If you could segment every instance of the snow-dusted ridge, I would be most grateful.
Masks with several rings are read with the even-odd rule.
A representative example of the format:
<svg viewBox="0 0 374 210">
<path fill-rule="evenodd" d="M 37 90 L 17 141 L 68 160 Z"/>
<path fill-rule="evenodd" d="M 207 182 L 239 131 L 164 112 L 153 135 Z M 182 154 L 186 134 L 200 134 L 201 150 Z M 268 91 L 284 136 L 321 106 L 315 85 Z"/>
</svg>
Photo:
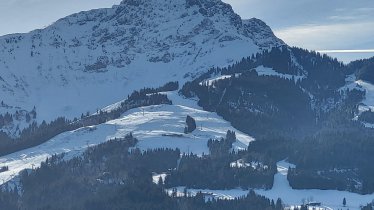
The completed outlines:
<svg viewBox="0 0 374 210">
<path fill-rule="evenodd" d="M 279 73 L 273 69 L 271 68 L 265 67 L 262 65 L 261 65 L 257 67 L 253 69 L 253 70 L 257 72 L 258 75 L 263 76 L 272 76 L 281 78 L 286 79 L 290 79 L 288 80 L 294 79 L 295 82 L 298 81 L 302 80 L 306 78 L 306 76 L 299 76 L 287 74 Z M 206 85 L 210 86 L 215 82 L 221 80 L 227 79 L 232 77 L 233 76 L 238 77 L 242 74 L 241 73 L 237 73 L 233 75 L 222 75 L 214 76 L 199 83 L 201 85 Z"/>
<path fill-rule="evenodd" d="M 195 101 L 184 99 L 175 92 L 167 92 L 168 96 L 177 105 L 161 105 L 137 108 L 125 112 L 120 118 L 95 126 L 86 127 L 63 133 L 38 146 L 20 151 L 6 156 L 0 157 L 0 166 L 8 166 L 10 170 L 0 173 L 0 181 L 6 182 L 12 179 L 22 170 L 38 167 L 42 161 L 54 154 L 66 153 L 65 158 L 70 158 L 81 154 L 87 147 L 99 144 L 108 140 L 118 137 L 123 137 L 132 132 L 139 141 L 136 147 L 142 150 L 161 148 L 179 148 L 182 153 L 209 154 L 209 150 L 207 146 L 207 141 L 211 138 L 218 138 L 226 136 L 226 130 L 234 130 L 238 139 L 233 145 L 235 150 L 239 150 L 246 149 L 250 141 L 255 139 L 235 129 L 227 122 L 220 117 L 215 113 L 204 111 L 196 105 Z M 187 114 L 191 116 L 196 120 L 198 127 L 192 134 L 183 134 Z M 181 137 L 169 135 L 167 134 L 179 134 Z"/>
<path fill-rule="evenodd" d="M 250 55 L 272 47 L 284 45 L 284 42 L 278 39 L 267 25 L 258 19 L 242 20 L 229 5 L 217 0 L 192 1 L 188 0 L 125 0 L 120 4 L 107 9 L 99 9 L 78 13 L 61 19 L 44 29 L 33 31 L 29 33 L 8 35 L 0 37 L 0 96 L 8 104 L 21 109 L 30 110 L 36 105 L 38 121 L 49 121 L 61 116 L 72 119 L 88 111 L 92 113 L 99 108 L 120 100 L 133 91 L 145 87 L 156 87 L 170 81 L 180 81 L 180 84 L 189 79 L 214 66 L 223 67 Z M 7 111 L 14 112 L 14 110 L 1 110 L 2 114 Z"/>
</svg>

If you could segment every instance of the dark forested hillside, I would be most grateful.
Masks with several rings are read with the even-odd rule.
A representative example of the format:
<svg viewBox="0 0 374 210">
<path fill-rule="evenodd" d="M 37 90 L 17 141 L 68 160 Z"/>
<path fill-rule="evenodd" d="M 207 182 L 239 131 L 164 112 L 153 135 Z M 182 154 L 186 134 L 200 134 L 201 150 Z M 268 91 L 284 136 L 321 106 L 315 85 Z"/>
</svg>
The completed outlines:
<svg viewBox="0 0 374 210">
<path fill-rule="evenodd" d="M 167 171 L 176 167 L 180 154 L 179 150 L 160 149 L 147 151 L 143 153 L 138 150 L 131 149 L 138 141 L 130 134 L 122 139 L 114 139 L 102 144 L 88 149 L 82 156 L 66 161 L 63 156 L 54 156 L 47 159 L 39 168 L 22 172 L 20 179 L 22 186 L 22 196 L 19 195 L 17 190 L 0 190 L 0 209 L 87 209 L 91 210 L 98 209 L 137 209 L 141 210 L 152 209 L 169 210 L 184 209 L 218 210 L 243 209 L 256 210 L 261 209 L 278 210 L 282 209 L 282 201 L 275 202 L 257 195 L 252 190 L 247 196 L 233 200 L 211 200 L 206 202 L 203 194 L 199 193 L 193 197 L 186 195 L 178 198 L 174 195 L 168 196 L 163 185 L 152 183 L 152 172 Z"/>
<path fill-rule="evenodd" d="M 347 69 L 363 64 L 359 62 L 346 66 L 336 60 L 324 55 L 296 48 L 282 48 L 249 57 L 234 65 L 221 69 L 212 69 L 194 81 L 186 83 L 180 92 L 187 97 L 197 96 L 199 105 L 210 111 L 215 111 L 229 121 L 237 128 L 258 138 L 248 147 L 249 151 L 261 153 L 276 160 L 288 159 L 297 165 L 296 169 L 290 171 L 289 178 L 291 186 L 302 189 L 311 188 L 348 190 L 363 193 L 369 193 L 374 192 L 373 178 L 374 172 L 370 166 L 373 161 L 372 155 L 374 151 L 373 130 L 365 127 L 358 121 L 352 120 L 358 112 L 358 106 L 365 96 L 365 92 L 358 89 L 344 89 L 345 79 L 348 74 L 353 74 Z M 274 75 L 260 75 L 255 68 L 259 66 L 269 67 L 286 76 Z M 372 122 L 372 113 L 368 111 L 359 116 L 359 121 Z M 232 75 L 209 82 L 209 78 L 218 74 Z M 344 173 L 335 171 L 340 168 Z M 361 74 L 359 69 L 356 73 Z"/>
<path fill-rule="evenodd" d="M 347 99 L 349 95 L 354 94 L 358 96 L 357 103 L 364 95 L 356 91 L 340 90 L 339 88 L 345 84 L 344 65 L 336 60 L 329 57 L 297 48 L 285 48 L 279 48 L 249 57 L 232 66 L 220 69 L 212 69 L 205 74 L 193 81 L 185 84 L 181 91 L 187 97 L 195 96 L 199 97 L 199 103 L 204 109 L 216 112 L 242 130 L 255 135 L 261 135 L 271 128 L 271 132 L 278 132 L 295 136 L 310 133 L 321 127 L 323 121 L 327 120 L 326 116 L 335 109 L 339 108 L 340 104 Z M 284 77 L 271 75 L 259 75 L 255 69 L 259 66 L 267 67 L 288 76 Z M 209 84 L 203 81 L 216 74 L 233 75 L 224 79 L 215 80 Z"/>
<path fill-rule="evenodd" d="M 200 99 L 199 104 L 205 109 L 211 111 L 215 111 L 226 119 L 230 121 L 237 127 L 244 131 L 251 131 L 256 134 L 261 134 L 266 129 L 271 128 L 275 131 L 281 132 L 282 131 L 288 132 L 290 130 L 302 129 L 301 126 L 307 127 L 314 124 L 314 111 L 312 110 L 310 98 L 293 80 L 289 80 L 276 77 L 264 76 L 260 76 L 253 70 L 249 70 L 236 77 L 232 77 L 228 79 L 215 81 L 212 86 L 196 85 L 192 87 L 194 92 Z M 188 91 L 188 85 L 186 85 L 184 91 Z"/>
</svg>

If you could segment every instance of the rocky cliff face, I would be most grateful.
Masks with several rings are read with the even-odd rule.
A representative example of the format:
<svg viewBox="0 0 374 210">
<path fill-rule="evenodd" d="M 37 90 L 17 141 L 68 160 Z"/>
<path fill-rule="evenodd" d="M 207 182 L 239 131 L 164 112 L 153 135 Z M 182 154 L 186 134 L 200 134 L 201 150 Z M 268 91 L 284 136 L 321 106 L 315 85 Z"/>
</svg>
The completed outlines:
<svg viewBox="0 0 374 210">
<path fill-rule="evenodd" d="M 77 13 L 62 19 L 44 29 L 36 30 L 26 34 L 16 34 L 0 37 L 0 96 L 6 106 L 0 106 L 0 113 L 14 113 L 21 110 L 31 111 L 36 106 L 37 121 L 51 120 L 59 116 L 65 116 L 69 118 L 78 117 L 82 112 L 91 111 L 121 99 L 134 89 L 145 87 L 157 86 L 169 81 L 185 81 L 214 66 L 226 66 L 247 56 L 275 46 L 284 45 L 284 42 L 277 38 L 266 24 L 257 19 L 243 20 L 233 12 L 231 6 L 218 0 L 125 0 L 119 4 L 107 9 L 100 9 Z M 9 130 L 15 130 L 16 124 Z"/>
</svg>

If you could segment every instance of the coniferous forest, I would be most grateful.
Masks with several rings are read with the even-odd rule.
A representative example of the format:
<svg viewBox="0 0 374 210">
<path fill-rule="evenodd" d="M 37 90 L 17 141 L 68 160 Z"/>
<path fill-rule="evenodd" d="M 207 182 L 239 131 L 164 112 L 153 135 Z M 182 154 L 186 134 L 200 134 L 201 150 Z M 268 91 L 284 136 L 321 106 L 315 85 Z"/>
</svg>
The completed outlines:
<svg viewBox="0 0 374 210">
<path fill-rule="evenodd" d="M 346 190 L 365 194 L 374 192 L 374 172 L 372 168 L 374 149 L 374 143 L 372 139 L 374 132 L 371 128 L 365 128 L 361 122 L 373 123 L 372 111 L 366 111 L 359 115 L 358 120 L 351 120 L 358 114 L 358 106 L 364 97 L 365 92 L 357 89 L 342 89 L 346 75 L 354 73 L 352 68 L 362 69 L 355 74 L 362 79 L 370 81 L 370 76 L 365 73 L 370 66 L 370 60 L 357 61 L 349 65 L 343 65 L 338 61 L 327 56 L 297 48 L 285 48 L 279 48 L 249 57 L 227 68 L 214 68 L 193 81 L 185 84 L 180 92 L 187 97 L 198 97 L 198 102 L 205 110 L 214 111 L 230 122 L 238 129 L 256 137 L 256 141 L 251 143 L 247 150 L 265 154 L 270 158 L 278 161 L 286 159 L 297 165 L 296 169 L 291 170 L 288 179 L 292 187 L 298 189 L 331 189 Z M 293 77 L 284 78 L 268 75 L 259 75 L 255 69 L 258 65 L 274 69 L 279 73 L 290 75 Z M 213 81 L 209 84 L 204 81 L 216 74 L 232 76 Z M 301 70 L 298 65 L 289 65 L 294 57 L 303 68 Z M 301 74 L 306 75 L 303 79 L 297 79 Z M 308 94 L 313 94 L 313 99 Z"/>
<path fill-rule="evenodd" d="M 99 209 L 158 209 L 162 210 L 169 209 L 215 209 L 251 209 L 255 210 L 259 209 L 278 210 L 283 209 L 281 200 L 274 201 L 258 195 L 251 191 L 246 196 L 232 200 L 214 200 L 206 201 L 202 193 L 192 196 L 186 194 L 181 197 L 174 195 L 169 195 L 165 192 L 166 187 L 173 188 L 171 183 L 164 184 L 160 182 L 156 184 L 152 182 L 152 172 L 177 171 L 177 162 L 180 157 L 180 150 L 163 149 L 151 150 L 142 152 L 134 147 L 138 140 L 131 133 L 122 139 L 113 139 L 105 143 L 90 148 L 82 155 L 66 161 L 63 155 L 53 156 L 42 163 L 41 167 L 36 169 L 23 171 L 20 176 L 20 183 L 22 187 L 22 197 L 16 188 L 8 188 L 0 192 L 0 209 L 57 209 Z M 195 170 L 184 164 L 179 166 L 185 168 L 180 172 Z M 192 156 L 187 155 L 181 158 L 193 162 Z M 234 182 L 228 185 L 234 186 L 237 181 L 228 179 L 227 182 Z M 197 175 L 190 177 L 193 179 Z"/>
</svg>

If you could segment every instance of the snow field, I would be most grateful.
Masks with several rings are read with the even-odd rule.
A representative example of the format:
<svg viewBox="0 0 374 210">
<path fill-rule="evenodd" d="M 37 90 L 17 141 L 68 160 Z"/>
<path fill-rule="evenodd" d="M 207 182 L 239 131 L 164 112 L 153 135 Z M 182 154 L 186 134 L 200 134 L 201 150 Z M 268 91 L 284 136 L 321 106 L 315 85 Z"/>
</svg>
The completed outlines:
<svg viewBox="0 0 374 210">
<path fill-rule="evenodd" d="M 0 173 L 0 181 L 3 183 L 12 180 L 21 170 L 39 167 L 41 162 L 54 154 L 66 153 L 66 158 L 70 158 L 80 154 L 88 147 L 99 144 L 111 139 L 123 137 L 131 132 L 139 141 L 136 147 L 144 151 L 149 149 L 166 148 L 179 148 L 182 153 L 193 153 L 198 155 L 209 154 L 209 150 L 207 146 L 207 141 L 211 138 L 220 138 L 226 135 L 227 130 L 231 130 L 235 131 L 238 139 L 234 144 L 234 149 L 239 150 L 246 149 L 250 141 L 255 139 L 238 131 L 216 114 L 197 109 L 197 104 L 193 101 L 184 99 L 178 96 L 176 92 L 169 92 L 168 94 L 172 100 L 186 105 L 190 104 L 193 107 L 189 107 L 182 105 L 161 105 L 137 108 L 128 111 L 119 118 L 100 125 L 87 127 L 63 133 L 38 146 L 0 157 L 0 166 L 9 166 L 9 171 Z M 187 114 L 191 116 L 196 120 L 198 128 L 190 134 L 183 134 Z"/>
<path fill-rule="evenodd" d="M 291 188 L 287 179 L 288 167 L 296 167 L 292 164 L 288 163 L 285 161 L 281 161 L 277 163 L 278 174 L 275 175 L 273 188 L 269 190 L 259 189 L 254 189 L 255 193 L 262 195 L 275 201 L 280 197 L 287 207 L 293 207 L 308 202 L 321 202 L 322 205 L 320 209 L 333 210 L 341 209 L 360 210 L 360 206 L 368 204 L 374 200 L 374 194 L 368 195 L 362 195 L 345 191 L 329 190 L 319 190 L 315 189 L 309 190 L 296 190 Z M 195 189 L 187 189 L 188 193 L 193 196 L 198 192 L 202 192 L 210 198 L 221 199 L 232 199 L 244 196 L 248 194 L 249 190 L 244 190 L 237 188 L 239 189 L 223 190 Z M 184 187 L 177 187 L 178 195 L 183 196 Z M 342 203 L 344 197 L 347 201 L 347 206 L 343 208 Z M 171 188 L 166 191 L 170 194 L 173 192 Z"/>
</svg>

